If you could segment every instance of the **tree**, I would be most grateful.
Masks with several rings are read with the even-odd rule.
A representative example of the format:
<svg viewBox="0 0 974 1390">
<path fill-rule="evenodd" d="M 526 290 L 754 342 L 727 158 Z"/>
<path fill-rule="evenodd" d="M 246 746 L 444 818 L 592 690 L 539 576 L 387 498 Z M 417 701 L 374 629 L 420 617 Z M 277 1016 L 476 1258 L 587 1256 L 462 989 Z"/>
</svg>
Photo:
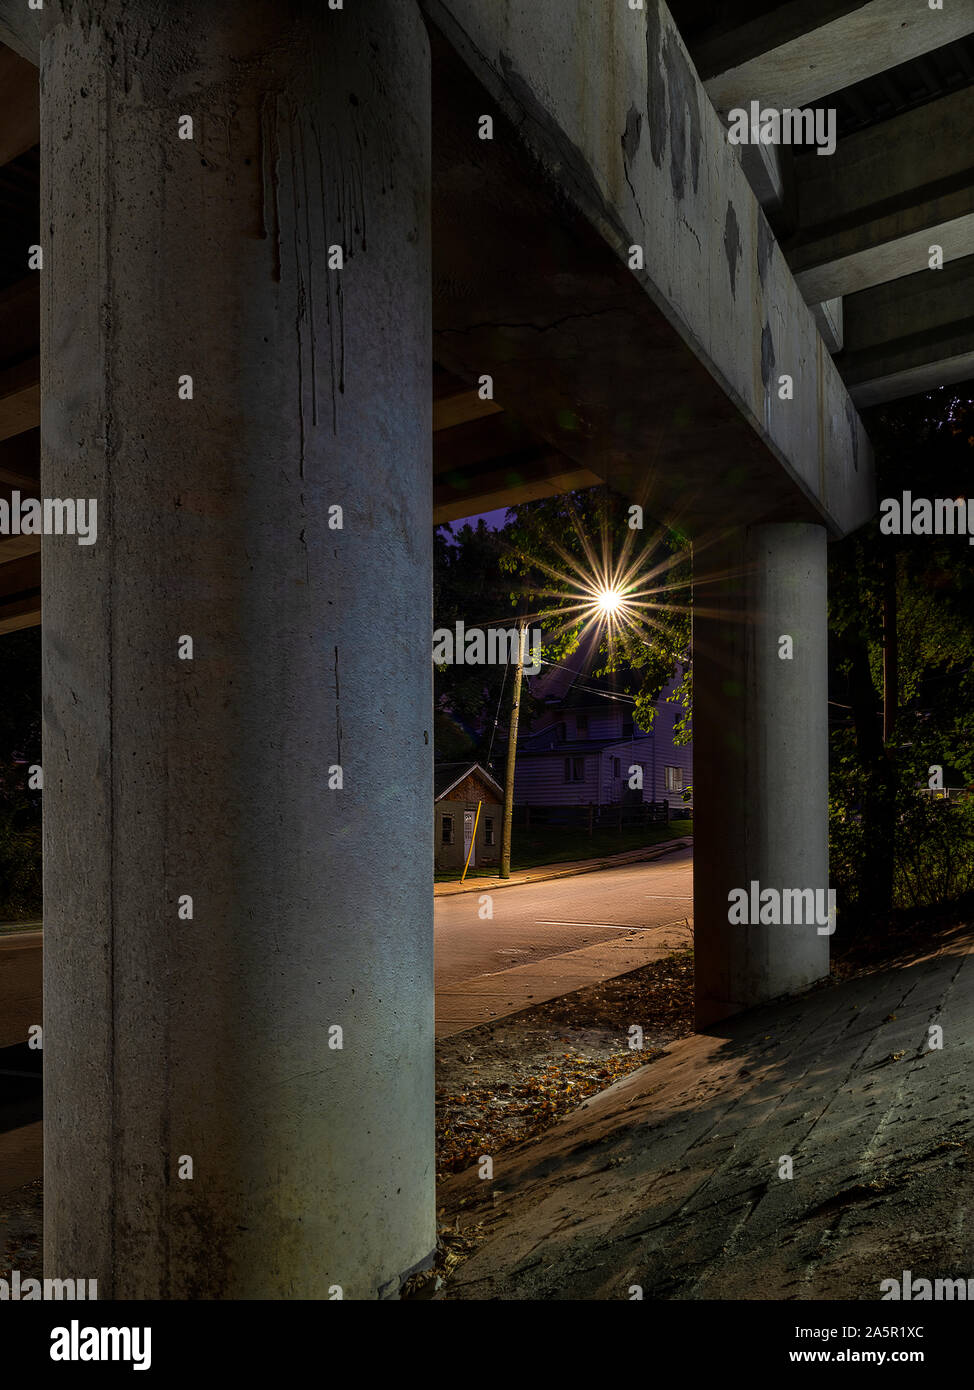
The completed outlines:
<svg viewBox="0 0 974 1390">
<path fill-rule="evenodd" d="M 444 525 L 434 530 L 434 628 L 454 630 L 458 621 L 468 629 L 502 623 L 514 626 L 515 613 L 510 581 L 502 571 L 503 535 L 480 519 L 475 527 L 467 524 L 455 531 Z M 510 676 L 505 665 L 443 664 L 434 668 L 434 691 L 436 746 L 438 758 L 452 761 L 461 748 L 464 757 L 486 762 L 491 753 L 500 698 Z"/>
<path fill-rule="evenodd" d="M 685 742 L 690 736 L 691 673 L 690 666 L 691 559 L 688 539 L 674 531 L 648 522 L 645 529 L 629 524 L 636 519 L 629 500 L 603 486 L 514 506 L 509 509 L 500 564 L 518 587 L 514 597 L 526 602 L 531 612 L 544 615 L 545 659 L 568 664 L 590 633 L 598 638 L 595 662 L 588 675 L 615 674 L 618 689 L 635 696 L 635 721 L 649 731 L 655 717 L 655 702 L 669 680 L 682 670 L 682 679 L 673 697 L 684 709 L 677 731 Z M 598 591 L 616 584 L 622 592 L 624 606 L 617 621 L 598 620 Z"/>
<path fill-rule="evenodd" d="M 951 767 L 969 781 L 974 779 L 974 585 L 967 542 L 964 536 L 902 536 L 882 534 L 877 520 L 830 548 L 830 615 L 836 718 L 833 729 L 831 794 L 833 879 L 846 897 L 870 913 L 885 913 L 895 904 L 917 896 L 924 861 L 930 884 L 938 882 L 938 869 L 969 832 L 968 813 L 961 805 L 953 815 L 924 795 L 931 766 Z M 942 390 L 869 411 L 865 421 L 875 448 L 879 497 L 900 497 L 905 489 L 929 498 L 967 497 L 974 481 L 974 409 L 969 392 Z M 943 883 L 944 894 L 965 888 L 960 857 Z"/>
</svg>

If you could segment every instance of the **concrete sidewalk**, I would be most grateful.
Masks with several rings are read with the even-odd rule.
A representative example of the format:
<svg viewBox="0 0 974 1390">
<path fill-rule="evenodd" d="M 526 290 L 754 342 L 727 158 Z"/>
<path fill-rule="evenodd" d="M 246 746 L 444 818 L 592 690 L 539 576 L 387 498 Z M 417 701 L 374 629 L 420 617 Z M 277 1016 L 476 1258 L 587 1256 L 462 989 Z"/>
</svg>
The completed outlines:
<svg viewBox="0 0 974 1390">
<path fill-rule="evenodd" d="M 434 895 L 438 897 L 467 892 L 493 891 L 502 888 L 591 872 L 659 858 L 681 848 L 692 847 L 694 838 L 690 835 L 614 855 L 585 860 L 551 864 L 513 873 L 509 879 L 501 879 L 496 876 L 482 875 L 475 877 L 468 875 L 465 881 L 435 883 Z"/>
<path fill-rule="evenodd" d="M 488 1237 L 437 1296 L 458 1299 L 629 1299 L 636 1284 L 647 1299 L 881 1299 L 885 1279 L 974 1278 L 974 928 L 966 926 L 941 935 L 928 954 L 750 1013 L 670 1046 L 665 1055 L 591 1099 L 540 1139 L 495 1156 L 493 1182 L 480 1182 L 476 1169 L 447 1179 L 438 1195 L 445 1217 Z"/>
<path fill-rule="evenodd" d="M 681 919 L 670 924 L 633 930 L 630 934 L 437 989 L 435 999 L 435 1036 L 445 1037 L 504 1017 L 601 981 L 625 974 L 693 944 L 692 927 L 689 920 Z"/>
</svg>

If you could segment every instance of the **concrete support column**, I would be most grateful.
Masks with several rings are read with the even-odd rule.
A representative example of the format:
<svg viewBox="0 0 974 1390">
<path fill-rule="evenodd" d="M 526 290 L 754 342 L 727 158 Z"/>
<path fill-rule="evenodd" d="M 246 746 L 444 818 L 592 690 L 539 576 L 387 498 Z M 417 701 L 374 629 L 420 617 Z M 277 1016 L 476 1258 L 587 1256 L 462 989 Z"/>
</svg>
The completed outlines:
<svg viewBox="0 0 974 1390">
<path fill-rule="evenodd" d="M 764 888 L 828 890 L 828 782 L 826 540 L 824 528 L 800 524 L 754 525 L 697 556 L 693 645 L 694 711 L 694 885 L 697 1024 L 701 1028 L 731 1014 L 804 987 L 828 973 L 829 939 L 815 925 L 731 924 L 728 893 L 757 883 Z"/>
<path fill-rule="evenodd" d="M 375 0 L 334 10 L 320 0 L 103 0 L 96 6 L 62 0 L 42 39 L 43 493 L 98 499 L 98 541 L 44 540 L 46 1270 L 49 1276 L 98 1278 L 101 1298 L 329 1298 L 387 1298 L 434 1247 L 432 890 L 430 141 L 428 40 L 413 0 Z"/>
</svg>

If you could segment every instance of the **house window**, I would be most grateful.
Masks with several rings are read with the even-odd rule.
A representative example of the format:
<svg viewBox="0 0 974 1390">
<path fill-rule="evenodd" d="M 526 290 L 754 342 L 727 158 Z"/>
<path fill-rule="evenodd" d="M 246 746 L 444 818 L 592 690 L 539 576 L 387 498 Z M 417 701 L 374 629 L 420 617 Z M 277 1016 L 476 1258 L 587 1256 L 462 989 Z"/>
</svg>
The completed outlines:
<svg viewBox="0 0 974 1390">
<path fill-rule="evenodd" d="M 619 758 L 613 758 L 613 774 L 616 779 L 620 778 L 621 774 L 621 764 Z"/>
<path fill-rule="evenodd" d="M 492 847 L 495 843 L 494 834 L 494 819 L 489 817 L 485 819 L 485 844 Z"/>
<path fill-rule="evenodd" d="M 580 713 L 576 715 L 576 729 L 578 736 L 587 735 L 588 731 L 588 715 Z"/>
<path fill-rule="evenodd" d="M 625 713 L 622 718 L 622 738 L 632 738 L 634 735 L 634 722 L 631 714 Z"/>
<path fill-rule="evenodd" d="M 564 759 L 564 779 L 566 783 L 570 782 L 579 783 L 584 781 L 584 763 L 585 761 L 583 757 L 576 757 Z"/>
<path fill-rule="evenodd" d="M 454 815 L 444 815 L 442 821 L 442 844 L 446 845 L 450 845 L 454 843 Z"/>
<path fill-rule="evenodd" d="M 664 770 L 665 774 L 665 788 L 667 792 L 682 792 L 683 788 L 683 771 L 682 767 L 666 766 Z"/>
</svg>

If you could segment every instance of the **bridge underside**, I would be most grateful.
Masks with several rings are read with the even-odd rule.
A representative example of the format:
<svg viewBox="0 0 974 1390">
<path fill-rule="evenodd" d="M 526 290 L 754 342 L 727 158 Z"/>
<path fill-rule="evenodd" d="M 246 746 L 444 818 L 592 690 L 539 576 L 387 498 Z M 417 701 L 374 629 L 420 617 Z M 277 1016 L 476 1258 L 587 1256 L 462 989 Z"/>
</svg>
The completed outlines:
<svg viewBox="0 0 974 1390">
<path fill-rule="evenodd" d="M 188 1 L 104 0 L 97 20 L 70 2 L 42 34 L 21 4 L 0 0 L 0 105 L 7 105 L 0 298 L 0 483 L 26 494 L 99 498 L 99 543 L 20 535 L 0 541 L 0 631 L 40 621 L 40 562 L 44 563 L 46 1260 L 51 1270 L 84 1269 L 111 1296 L 344 1297 L 388 1297 L 433 1248 L 431 523 L 604 481 L 693 538 L 707 599 L 694 624 L 698 1010 L 700 1027 L 819 979 L 828 970 L 828 937 L 815 929 L 729 926 L 727 892 L 745 885 L 827 888 L 826 541 L 866 522 L 875 506 L 870 445 L 855 406 L 955 376 L 970 350 L 969 262 L 951 238 L 970 213 L 956 169 L 937 173 L 954 190 L 893 225 L 865 201 L 867 146 L 848 161 L 865 199 L 813 228 L 801 209 L 821 206 L 814 169 L 730 147 L 722 120 L 740 97 L 774 100 L 776 71 L 807 75 L 817 32 L 792 4 L 782 31 L 728 5 L 719 35 L 688 5 L 681 30 L 662 4 L 486 6 L 478 0 L 382 0 L 333 12 L 308 0 L 283 20 L 271 0 L 198 7 Z M 807 102 L 876 78 L 845 59 L 860 6 L 831 4 L 819 38 L 832 86 L 791 98 Z M 909 281 L 935 274 L 914 256 L 929 227 L 949 246 L 934 304 Z M 885 66 L 937 50 L 926 17 L 881 54 Z M 917 147 L 918 108 L 894 115 L 904 150 Z M 907 210 L 921 198 L 905 171 L 897 195 Z M 43 248 L 43 271 L 27 273 L 26 246 Z M 777 660 L 783 633 L 793 637 L 794 660 Z"/>
</svg>

